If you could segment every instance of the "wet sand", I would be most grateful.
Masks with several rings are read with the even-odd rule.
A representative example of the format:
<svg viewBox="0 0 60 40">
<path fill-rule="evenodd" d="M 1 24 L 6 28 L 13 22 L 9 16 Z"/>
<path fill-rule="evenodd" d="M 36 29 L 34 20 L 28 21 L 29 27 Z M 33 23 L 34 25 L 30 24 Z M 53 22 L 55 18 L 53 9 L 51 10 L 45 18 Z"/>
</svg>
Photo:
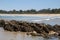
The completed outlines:
<svg viewBox="0 0 60 40">
<path fill-rule="evenodd" d="M 2 32 L 3 28 L 1 29 L 0 27 L 0 40 L 41 40 L 39 39 L 44 40 L 44 38 L 40 37 L 35 37 L 26 35 L 26 32 L 13 32 L 7 31 L 3 31 Z"/>
<path fill-rule="evenodd" d="M 13 32 L 5 31 L 1 31 L 2 30 L 4 30 L 0 28 L 0 35 L 0 40 L 60 40 L 59 38 L 57 38 L 47 39 L 40 36 L 39 38 L 39 36 L 33 37 L 35 36 L 26 35 L 26 33 L 22 32 Z"/>
<path fill-rule="evenodd" d="M 0 16 L 60 16 L 60 14 L 0 14 Z"/>
</svg>

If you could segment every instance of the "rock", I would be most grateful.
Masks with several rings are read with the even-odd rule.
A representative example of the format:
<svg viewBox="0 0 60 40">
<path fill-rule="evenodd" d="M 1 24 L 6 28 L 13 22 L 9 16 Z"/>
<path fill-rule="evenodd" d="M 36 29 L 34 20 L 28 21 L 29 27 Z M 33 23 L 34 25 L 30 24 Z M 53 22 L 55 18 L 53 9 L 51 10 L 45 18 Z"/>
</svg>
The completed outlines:
<svg viewBox="0 0 60 40">
<path fill-rule="evenodd" d="M 53 26 L 48 24 L 42 23 L 34 23 L 23 21 L 9 20 L 11 21 L 0 20 L 0 27 L 3 27 L 5 29 L 3 30 L 11 31 L 15 31 L 15 32 L 19 31 L 24 32 L 29 32 L 26 34 L 34 36 L 38 36 L 49 37 L 51 35 L 56 35 L 60 36 L 60 25 L 55 25 Z"/>
<path fill-rule="evenodd" d="M 54 25 L 53 27 L 55 30 L 56 31 L 60 31 L 60 25 L 56 25 L 58 24 Z"/>
<path fill-rule="evenodd" d="M 0 20 L 0 27 L 4 27 L 5 23 L 5 21 L 4 20 Z"/>
<path fill-rule="evenodd" d="M 34 31 L 32 27 L 30 26 L 25 22 L 24 24 L 23 22 L 23 27 L 24 25 L 27 32 L 31 32 Z"/>
<path fill-rule="evenodd" d="M 46 24 L 42 23 L 40 24 L 38 25 L 40 26 L 36 25 L 39 27 L 40 31 L 45 31 L 47 34 L 49 31 L 49 30 Z"/>
<path fill-rule="evenodd" d="M 37 31 L 32 31 L 34 32 L 28 32 L 27 35 L 36 36 L 42 36 L 39 34 L 35 32 Z"/>
<path fill-rule="evenodd" d="M 38 33 L 40 33 L 40 28 L 36 25 L 34 24 L 36 23 L 30 23 L 30 26 Z"/>
<path fill-rule="evenodd" d="M 13 26 L 9 24 L 5 24 L 4 29 L 8 31 L 14 31 L 13 27 L 11 27 Z"/>
<path fill-rule="evenodd" d="M 13 20 L 9 21 L 8 20 L 5 24 L 4 29 L 10 31 L 20 31 L 25 32 L 29 32 L 33 31 L 33 27 L 32 29 L 26 22 L 21 22 L 21 23 L 17 21 Z M 22 25 L 21 26 L 21 24 L 22 24 Z"/>
<path fill-rule="evenodd" d="M 47 35 L 58 35 L 58 33 L 53 31 L 49 31 L 49 34 Z"/>
<path fill-rule="evenodd" d="M 60 36 L 60 31 L 57 31 L 58 36 Z"/>
<path fill-rule="evenodd" d="M 46 25 L 46 27 L 50 30 L 48 31 L 54 30 L 53 26 L 49 24 Z"/>
</svg>

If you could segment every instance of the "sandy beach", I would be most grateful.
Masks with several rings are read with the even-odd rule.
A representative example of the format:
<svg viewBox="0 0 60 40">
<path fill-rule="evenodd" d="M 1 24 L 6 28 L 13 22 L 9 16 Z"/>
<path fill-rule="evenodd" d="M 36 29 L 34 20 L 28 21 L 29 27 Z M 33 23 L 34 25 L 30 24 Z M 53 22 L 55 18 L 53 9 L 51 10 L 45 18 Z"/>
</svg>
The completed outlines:
<svg viewBox="0 0 60 40">
<path fill-rule="evenodd" d="M 0 16 L 60 16 L 60 14 L 0 14 Z"/>
</svg>

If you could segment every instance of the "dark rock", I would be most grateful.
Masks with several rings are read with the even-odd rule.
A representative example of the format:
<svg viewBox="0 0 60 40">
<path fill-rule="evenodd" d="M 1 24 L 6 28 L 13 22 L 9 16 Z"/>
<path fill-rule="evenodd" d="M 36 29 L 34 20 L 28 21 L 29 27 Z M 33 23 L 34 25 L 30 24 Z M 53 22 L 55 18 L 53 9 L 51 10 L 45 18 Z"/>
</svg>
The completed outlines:
<svg viewBox="0 0 60 40">
<path fill-rule="evenodd" d="M 21 23 L 17 21 L 13 20 L 9 21 L 6 21 L 6 23 L 4 27 L 5 30 L 12 31 L 20 31 L 25 32 L 29 32 L 33 31 L 33 27 L 32 29 L 26 22 L 21 22 Z"/>
<path fill-rule="evenodd" d="M 48 35 L 50 32 L 51 31 L 56 32 L 56 35 L 60 36 L 60 25 L 55 25 L 53 26 L 48 24 L 42 23 L 34 23 L 22 21 L 18 21 L 14 20 L 8 21 L 0 20 L 0 27 L 3 27 L 4 29 L 5 30 L 10 31 L 14 31 L 18 32 L 16 31 L 27 32 L 33 32 L 29 34 L 34 35 L 40 35 L 44 37 L 48 37 Z M 37 33 L 32 33 L 35 31 Z M 55 35 L 54 33 L 53 35 Z M 58 33 L 58 34 L 57 35 L 57 33 Z"/>
<path fill-rule="evenodd" d="M 38 33 L 40 33 L 40 28 L 33 23 L 30 23 L 30 26 Z"/>
<path fill-rule="evenodd" d="M 4 20 L 0 20 L 0 27 L 4 27 L 5 23 L 5 21 Z"/>
<path fill-rule="evenodd" d="M 53 27 L 56 31 L 60 31 L 60 25 L 56 25 L 58 24 L 54 25 Z"/>
</svg>

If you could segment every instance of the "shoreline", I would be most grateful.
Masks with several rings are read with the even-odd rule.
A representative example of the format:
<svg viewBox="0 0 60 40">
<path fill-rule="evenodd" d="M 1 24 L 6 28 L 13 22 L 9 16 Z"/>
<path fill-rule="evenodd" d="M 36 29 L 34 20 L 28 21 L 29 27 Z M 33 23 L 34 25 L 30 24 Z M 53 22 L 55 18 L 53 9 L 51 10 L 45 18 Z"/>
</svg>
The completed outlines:
<svg viewBox="0 0 60 40">
<path fill-rule="evenodd" d="M 51 17 L 56 16 L 60 16 L 60 14 L 0 14 L 0 16 L 50 16 Z"/>
</svg>

